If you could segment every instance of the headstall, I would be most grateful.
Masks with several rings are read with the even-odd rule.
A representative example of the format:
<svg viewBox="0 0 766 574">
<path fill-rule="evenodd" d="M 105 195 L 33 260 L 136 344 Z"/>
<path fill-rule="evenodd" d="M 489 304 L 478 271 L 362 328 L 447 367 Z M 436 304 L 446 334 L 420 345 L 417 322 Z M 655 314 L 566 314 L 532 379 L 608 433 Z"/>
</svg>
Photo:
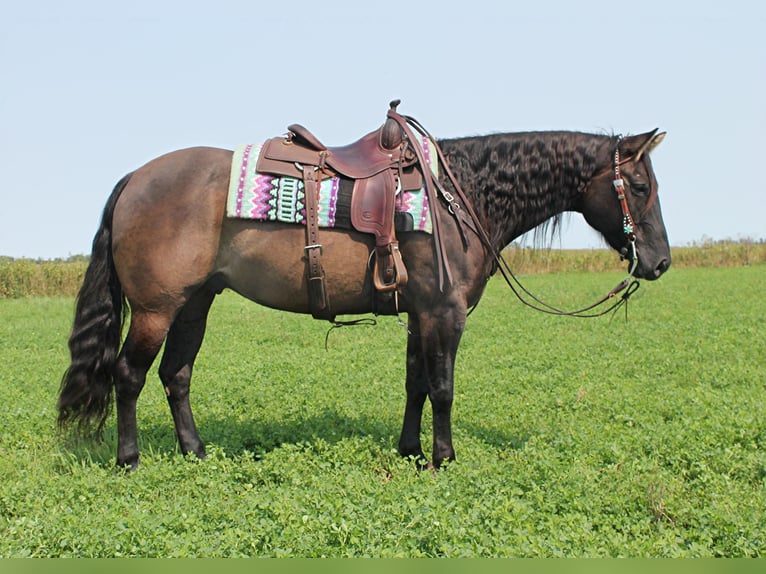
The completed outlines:
<svg viewBox="0 0 766 574">
<path fill-rule="evenodd" d="M 628 277 L 632 277 L 638 263 L 638 257 L 635 243 L 636 239 L 634 227 L 634 221 L 630 211 L 626 196 L 623 180 L 621 176 L 621 164 L 628 161 L 632 158 L 620 161 L 620 148 L 619 146 L 623 136 L 619 136 L 615 147 L 614 160 L 614 178 L 613 183 L 621 208 L 623 216 L 623 231 L 628 241 L 630 252 L 625 247 L 621 252 L 621 258 L 630 257 L 631 264 L 629 270 Z"/>
</svg>

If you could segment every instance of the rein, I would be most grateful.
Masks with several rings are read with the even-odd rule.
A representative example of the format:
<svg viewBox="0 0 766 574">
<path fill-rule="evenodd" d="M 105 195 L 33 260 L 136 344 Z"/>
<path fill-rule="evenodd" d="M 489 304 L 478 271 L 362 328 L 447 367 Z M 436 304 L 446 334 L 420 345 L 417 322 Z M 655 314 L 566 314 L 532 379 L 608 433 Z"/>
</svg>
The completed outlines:
<svg viewBox="0 0 766 574">
<path fill-rule="evenodd" d="M 627 304 L 630 297 L 636 292 L 640 285 L 638 279 L 632 279 L 632 272 L 605 295 L 594 303 L 577 310 L 567 311 L 557 308 L 541 300 L 524 287 L 519 280 L 511 270 L 501 253 L 494 253 L 496 264 L 506 282 L 518 299 L 524 304 L 533 309 L 547 314 L 585 318 L 594 318 L 603 316 L 611 312 L 615 312 L 620 306 L 625 305 L 626 316 L 627 318 Z M 598 307 L 612 300 L 622 291 L 626 291 L 619 298 L 606 308 L 599 311 L 593 311 Z M 531 298 L 534 302 L 525 299 L 524 295 Z"/>
</svg>

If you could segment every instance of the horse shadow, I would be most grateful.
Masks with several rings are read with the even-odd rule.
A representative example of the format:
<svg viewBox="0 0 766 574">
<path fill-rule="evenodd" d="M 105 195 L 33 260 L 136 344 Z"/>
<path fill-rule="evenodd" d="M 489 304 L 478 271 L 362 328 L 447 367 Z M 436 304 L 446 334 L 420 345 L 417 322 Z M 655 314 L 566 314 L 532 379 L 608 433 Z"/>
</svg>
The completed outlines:
<svg viewBox="0 0 766 574">
<path fill-rule="evenodd" d="M 382 417 L 367 417 L 350 415 L 331 408 L 326 408 L 312 415 L 300 418 L 292 417 L 279 420 L 264 418 L 236 419 L 219 415 L 200 416 L 200 433 L 204 443 L 209 447 L 223 452 L 227 457 L 259 460 L 284 446 L 333 446 L 350 439 L 364 438 L 386 452 L 396 450 L 400 428 L 397 423 Z M 62 459 L 106 467 L 113 465 L 117 439 L 116 425 L 108 425 L 102 440 L 95 442 L 74 441 L 61 446 Z M 139 433 L 139 448 L 163 459 L 181 455 L 171 420 L 154 417 L 141 423 Z M 460 432 L 494 449 L 501 450 L 521 450 L 530 437 L 526 434 L 514 434 L 500 429 L 488 427 L 475 422 L 462 422 L 458 427 Z M 423 443 L 426 447 L 431 439 L 424 430 Z"/>
<path fill-rule="evenodd" d="M 385 449 L 396 450 L 401 428 L 399 422 L 383 417 L 372 417 L 350 415 L 331 408 L 326 408 L 311 416 L 278 420 L 253 418 L 234 420 L 220 416 L 200 417 L 200 432 L 204 442 L 222 450 L 229 456 L 252 456 L 257 460 L 285 445 L 334 445 L 352 439 L 363 438 Z M 476 422 L 467 422 L 456 425 L 459 431 L 494 449 L 522 450 L 531 436 L 526 433 L 512 433 L 501 429 L 488 427 Z M 159 421 L 146 429 L 152 436 L 165 435 L 162 440 L 173 452 L 178 452 L 172 425 Z M 429 428 L 424 431 L 422 439 L 427 451 L 431 438 Z"/>
<path fill-rule="evenodd" d="M 298 418 L 292 416 L 281 420 L 252 418 L 234 420 L 222 417 L 200 417 L 200 432 L 204 442 L 222 449 L 227 454 L 238 456 L 250 454 L 257 459 L 285 445 L 314 444 L 322 443 L 335 445 L 348 439 L 366 437 L 377 444 L 394 447 L 395 429 L 390 422 L 382 418 L 372 418 L 342 414 L 333 408 L 326 408 L 314 414 Z"/>
</svg>

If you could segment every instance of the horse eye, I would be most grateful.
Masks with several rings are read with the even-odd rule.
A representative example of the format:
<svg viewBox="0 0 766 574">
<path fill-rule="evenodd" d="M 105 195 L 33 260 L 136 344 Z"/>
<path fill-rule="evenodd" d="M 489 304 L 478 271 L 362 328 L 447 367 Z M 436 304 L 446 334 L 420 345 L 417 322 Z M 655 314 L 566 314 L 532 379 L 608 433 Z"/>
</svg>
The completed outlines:
<svg viewBox="0 0 766 574">
<path fill-rule="evenodd" d="M 636 195 L 641 196 L 646 196 L 649 192 L 649 184 L 642 182 L 637 182 L 632 184 L 631 191 Z"/>
</svg>

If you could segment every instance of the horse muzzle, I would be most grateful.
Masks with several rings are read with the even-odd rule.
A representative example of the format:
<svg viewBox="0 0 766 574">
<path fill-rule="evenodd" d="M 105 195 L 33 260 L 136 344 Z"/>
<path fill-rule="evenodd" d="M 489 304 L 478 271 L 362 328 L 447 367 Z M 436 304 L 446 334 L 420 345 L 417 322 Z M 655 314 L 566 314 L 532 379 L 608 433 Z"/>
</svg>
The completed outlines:
<svg viewBox="0 0 766 574">
<path fill-rule="evenodd" d="M 633 274 L 636 278 L 652 281 L 657 279 L 663 275 L 670 267 L 671 261 L 669 254 L 665 257 L 653 258 L 642 258 L 640 253 L 637 266 Z M 633 265 L 633 261 L 629 261 L 629 266 Z"/>
</svg>

